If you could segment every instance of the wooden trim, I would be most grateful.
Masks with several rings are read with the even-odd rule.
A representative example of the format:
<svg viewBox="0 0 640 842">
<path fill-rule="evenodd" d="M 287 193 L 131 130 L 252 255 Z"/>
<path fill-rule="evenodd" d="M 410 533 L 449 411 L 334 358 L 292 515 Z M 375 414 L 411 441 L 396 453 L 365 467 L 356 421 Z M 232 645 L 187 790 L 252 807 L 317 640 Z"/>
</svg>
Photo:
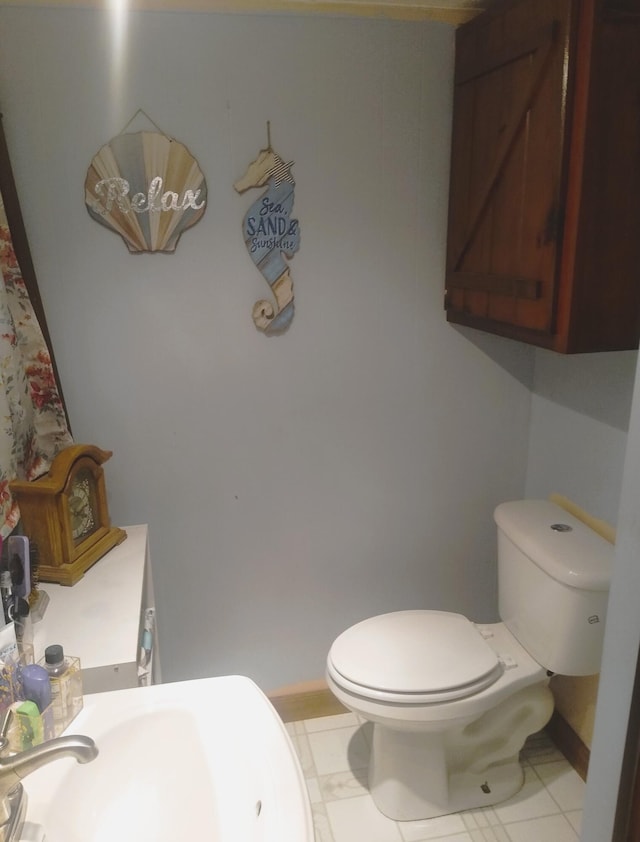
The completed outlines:
<svg viewBox="0 0 640 842">
<path fill-rule="evenodd" d="M 616 812 L 612 842 L 640 842 L 640 651 L 637 660 L 635 677 L 628 724 L 626 742 L 621 771 Z"/>
<path fill-rule="evenodd" d="M 527 328 L 521 326 L 484 317 L 480 317 L 458 310 L 452 310 L 447 307 L 448 302 L 444 302 L 447 310 L 447 319 L 449 323 L 477 329 L 496 334 L 525 343 L 549 349 L 554 349 L 554 337 L 548 333 Z"/>
<path fill-rule="evenodd" d="M 345 713 L 347 709 L 335 698 L 324 681 L 318 680 L 284 687 L 267 693 L 268 697 L 283 721 L 288 722 Z"/>
<path fill-rule="evenodd" d="M 447 286 L 454 289 L 476 290 L 523 299 L 536 300 L 541 298 L 542 282 L 539 280 L 514 276 L 453 271 L 448 273 L 446 278 Z"/>
<path fill-rule="evenodd" d="M 590 750 L 558 711 L 554 711 L 551 719 L 545 729 L 550 738 L 582 779 L 586 781 L 590 757 Z"/>
<path fill-rule="evenodd" d="M 127 9 L 131 11 L 161 11 L 237 13 L 276 14 L 283 13 L 378 18 L 415 21 L 430 20 L 457 25 L 468 22 L 483 11 L 477 0 L 442 0 L 434 2 L 430 0 L 128 0 Z M 61 7 L 106 9 L 109 0 L 19 0 L 0 0 L 0 6 L 15 5 L 38 7 Z"/>
</svg>

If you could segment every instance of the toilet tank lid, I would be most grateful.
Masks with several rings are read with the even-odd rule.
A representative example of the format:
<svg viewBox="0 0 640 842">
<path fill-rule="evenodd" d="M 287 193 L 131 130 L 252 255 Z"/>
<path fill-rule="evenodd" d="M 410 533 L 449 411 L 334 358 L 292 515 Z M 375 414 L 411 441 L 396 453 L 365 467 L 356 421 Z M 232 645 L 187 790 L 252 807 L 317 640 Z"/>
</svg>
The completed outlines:
<svg viewBox="0 0 640 842">
<path fill-rule="evenodd" d="M 566 510 L 548 500 L 522 500 L 502 503 L 495 508 L 494 518 L 499 529 L 530 559 L 553 578 L 572 587 L 592 591 L 605 591 L 609 589 L 615 547 Z"/>
</svg>

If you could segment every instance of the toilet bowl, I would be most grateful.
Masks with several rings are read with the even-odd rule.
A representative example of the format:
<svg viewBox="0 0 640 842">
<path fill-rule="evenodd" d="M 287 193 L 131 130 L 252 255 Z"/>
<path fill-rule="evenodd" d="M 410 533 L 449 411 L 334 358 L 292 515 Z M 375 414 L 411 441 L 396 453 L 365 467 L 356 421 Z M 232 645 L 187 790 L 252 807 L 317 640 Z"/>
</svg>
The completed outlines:
<svg viewBox="0 0 640 842">
<path fill-rule="evenodd" d="M 327 658 L 327 682 L 334 695 L 349 709 L 375 724 L 369 771 L 369 788 L 375 804 L 382 813 L 396 820 L 416 820 L 489 805 L 510 797 L 522 786 L 523 775 L 518 756 L 526 737 L 544 727 L 554 711 L 546 670 L 532 659 L 503 623 L 477 626 L 461 615 L 440 611 L 419 610 L 396 612 L 364 620 L 337 637 Z"/>
<path fill-rule="evenodd" d="M 498 529 L 498 582 L 500 623 L 478 626 L 460 614 L 425 609 L 393 612 L 361 621 L 336 637 L 327 658 L 326 677 L 330 689 L 343 705 L 374 724 L 369 771 L 369 787 L 375 804 L 381 812 L 395 820 L 417 820 L 495 804 L 516 794 L 524 779 L 518 755 L 527 737 L 544 727 L 553 713 L 553 698 L 547 682 L 554 672 L 572 676 L 598 673 L 614 548 L 581 521 L 549 501 L 524 500 L 500 504 L 494 515 Z"/>
</svg>

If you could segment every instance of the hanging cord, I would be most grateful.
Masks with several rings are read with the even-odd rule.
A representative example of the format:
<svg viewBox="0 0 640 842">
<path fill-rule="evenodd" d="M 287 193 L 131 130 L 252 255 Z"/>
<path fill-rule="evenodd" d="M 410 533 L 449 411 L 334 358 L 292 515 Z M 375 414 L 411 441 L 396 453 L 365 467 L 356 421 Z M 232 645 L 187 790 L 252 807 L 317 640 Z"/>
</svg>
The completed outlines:
<svg viewBox="0 0 640 842">
<path fill-rule="evenodd" d="M 138 108 L 137 110 L 131 118 L 122 129 L 119 134 L 124 134 L 137 117 L 141 115 L 145 117 L 159 133 L 169 138 L 169 140 L 174 140 L 171 136 L 166 134 L 149 116 L 142 108 Z"/>
</svg>

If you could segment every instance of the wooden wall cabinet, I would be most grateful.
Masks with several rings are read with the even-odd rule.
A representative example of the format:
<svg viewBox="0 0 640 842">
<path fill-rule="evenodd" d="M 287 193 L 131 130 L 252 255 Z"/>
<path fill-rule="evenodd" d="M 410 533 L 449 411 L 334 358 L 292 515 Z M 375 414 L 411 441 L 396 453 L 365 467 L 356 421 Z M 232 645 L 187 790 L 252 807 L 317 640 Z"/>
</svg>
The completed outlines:
<svg viewBox="0 0 640 842">
<path fill-rule="evenodd" d="M 565 353 L 636 349 L 640 333 L 640 0 L 504 0 L 457 30 L 454 104 L 445 303 L 448 320 Z"/>
</svg>

